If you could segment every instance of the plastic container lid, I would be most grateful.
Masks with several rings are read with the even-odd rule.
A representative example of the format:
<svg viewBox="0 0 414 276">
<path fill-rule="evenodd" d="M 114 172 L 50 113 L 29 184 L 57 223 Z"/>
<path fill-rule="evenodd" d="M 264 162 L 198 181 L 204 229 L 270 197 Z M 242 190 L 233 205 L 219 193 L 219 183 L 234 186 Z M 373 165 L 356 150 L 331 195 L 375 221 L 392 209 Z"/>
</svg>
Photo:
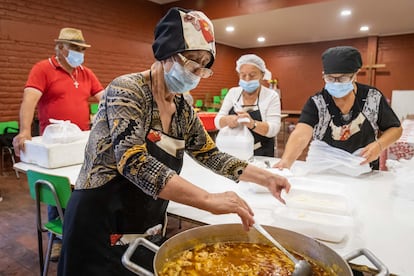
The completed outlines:
<svg viewBox="0 0 414 276">
<path fill-rule="evenodd" d="M 349 235 L 352 233 L 354 226 L 354 219 L 350 216 L 345 216 L 299 209 L 283 207 L 277 207 L 274 212 L 275 216 L 275 223 L 279 226 L 283 228 L 301 233 L 310 237 L 326 241 L 338 243 L 345 239 Z"/>
<path fill-rule="evenodd" d="M 339 194 L 328 193 L 318 192 L 313 191 L 294 188 L 292 188 L 289 192 L 284 195 L 285 202 L 287 207 L 293 208 L 297 208 L 328 213 L 342 215 L 349 215 L 352 213 L 352 209 L 346 197 Z"/>
</svg>

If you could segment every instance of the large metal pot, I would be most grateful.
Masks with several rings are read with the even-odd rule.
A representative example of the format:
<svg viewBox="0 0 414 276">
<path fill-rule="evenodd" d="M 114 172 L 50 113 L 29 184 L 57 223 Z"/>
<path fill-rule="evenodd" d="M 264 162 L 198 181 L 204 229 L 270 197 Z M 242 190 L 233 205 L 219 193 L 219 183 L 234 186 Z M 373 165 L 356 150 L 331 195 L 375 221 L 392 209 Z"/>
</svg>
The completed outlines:
<svg viewBox="0 0 414 276">
<path fill-rule="evenodd" d="M 159 247 L 143 238 L 139 238 L 132 243 L 122 257 L 122 261 L 125 267 L 139 275 L 150 276 L 154 274 L 132 262 L 130 259 L 137 247 L 142 245 L 155 252 L 156 252 L 153 264 L 155 275 L 160 271 L 164 264 L 165 260 L 185 250 L 190 249 L 201 243 L 232 242 L 249 242 L 266 244 L 270 243 L 260 233 L 253 229 L 248 232 L 244 231 L 241 224 L 221 224 L 217 225 L 210 225 L 193 228 L 182 232 L 172 237 Z M 337 273 L 337 275 L 352 276 L 352 271 L 347 262 L 361 255 L 365 255 L 380 271 L 379 275 L 388 275 L 388 269 L 374 256 L 368 250 L 359 250 L 350 254 L 343 258 L 333 250 L 327 246 L 313 239 L 298 233 L 284 229 L 270 226 L 263 227 L 288 250 L 310 258 L 328 267 L 332 267 Z"/>
</svg>

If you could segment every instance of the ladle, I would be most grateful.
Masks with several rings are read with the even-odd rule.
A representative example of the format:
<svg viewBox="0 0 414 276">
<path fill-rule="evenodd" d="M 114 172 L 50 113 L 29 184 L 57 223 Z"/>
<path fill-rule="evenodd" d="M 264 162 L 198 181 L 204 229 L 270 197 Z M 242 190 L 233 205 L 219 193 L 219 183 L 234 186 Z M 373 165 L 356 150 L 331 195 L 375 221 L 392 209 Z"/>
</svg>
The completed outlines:
<svg viewBox="0 0 414 276">
<path fill-rule="evenodd" d="M 310 264 L 305 260 L 299 260 L 297 259 L 289 252 L 278 242 L 260 225 L 260 224 L 256 223 L 252 226 L 270 241 L 280 250 L 293 261 L 295 265 L 294 270 L 292 276 L 311 276 L 312 274 L 312 268 Z"/>
</svg>

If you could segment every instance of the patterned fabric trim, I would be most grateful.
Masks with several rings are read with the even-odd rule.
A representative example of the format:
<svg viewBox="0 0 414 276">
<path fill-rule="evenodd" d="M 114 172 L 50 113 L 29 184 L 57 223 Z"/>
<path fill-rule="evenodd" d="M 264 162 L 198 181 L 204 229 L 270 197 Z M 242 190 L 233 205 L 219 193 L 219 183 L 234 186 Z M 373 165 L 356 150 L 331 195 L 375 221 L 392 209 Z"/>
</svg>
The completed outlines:
<svg viewBox="0 0 414 276">
<path fill-rule="evenodd" d="M 361 111 L 368 120 L 374 130 L 376 137 L 378 134 L 379 128 L 377 123 L 379 111 L 380 102 L 381 98 L 381 94 L 378 90 L 374 89 L 369 89 L 367 96 L 366 101 Z M 312 97 L 313 100 L 318 110 L 319 122 L 315 125 L 313 133 L 313 138 L 318 140 L 322 140 L 325 134 L 331 120 L 331 116 L 328 109 L 326 102 L 321 93 Z"/>
<path fill-rule="evenodd" d="M 318 110 L 318 114 L 319 118 L 318 123 L 315 125 L 313 133 L 313 138 L 317 140 L 322 140 L 331 120 L 331 116 L 329 112 L 328 108 L 322 94 L 320 94 L 312 97 L 313 100 Z"/>
<path fill-rule="evenodd" d="M 368 120 L 374 130 L 376 136 L 378 135 L 379 129 L 377 122 L 378 120 L 380 102 L 381 98 L 381 94 L 378 90 L 374 89 L 369 89 L 368 94 L 366 100 L 366 102 L 363 107 L 362 112 Z"/>
</svg>

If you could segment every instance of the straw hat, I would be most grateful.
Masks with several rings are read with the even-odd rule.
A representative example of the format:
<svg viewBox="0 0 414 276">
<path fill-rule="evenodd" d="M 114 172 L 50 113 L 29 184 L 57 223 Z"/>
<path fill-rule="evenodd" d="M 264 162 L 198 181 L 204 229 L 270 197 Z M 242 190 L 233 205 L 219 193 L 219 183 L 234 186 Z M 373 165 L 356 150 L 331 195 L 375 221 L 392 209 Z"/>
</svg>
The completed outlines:
<svg viewBox="0 0 414 276">
<path fill-rule="evenodd" d="M 55 42 L 64 42 L 69 43 L 83 47 L 91 47 L 91 45 L 87 44 L 86 43 L 82 34 L 82 31 L 78 29 L 70 28 L 62 28 L 59 35 L 58 39 L 55 39 Z"/>
</svg>

